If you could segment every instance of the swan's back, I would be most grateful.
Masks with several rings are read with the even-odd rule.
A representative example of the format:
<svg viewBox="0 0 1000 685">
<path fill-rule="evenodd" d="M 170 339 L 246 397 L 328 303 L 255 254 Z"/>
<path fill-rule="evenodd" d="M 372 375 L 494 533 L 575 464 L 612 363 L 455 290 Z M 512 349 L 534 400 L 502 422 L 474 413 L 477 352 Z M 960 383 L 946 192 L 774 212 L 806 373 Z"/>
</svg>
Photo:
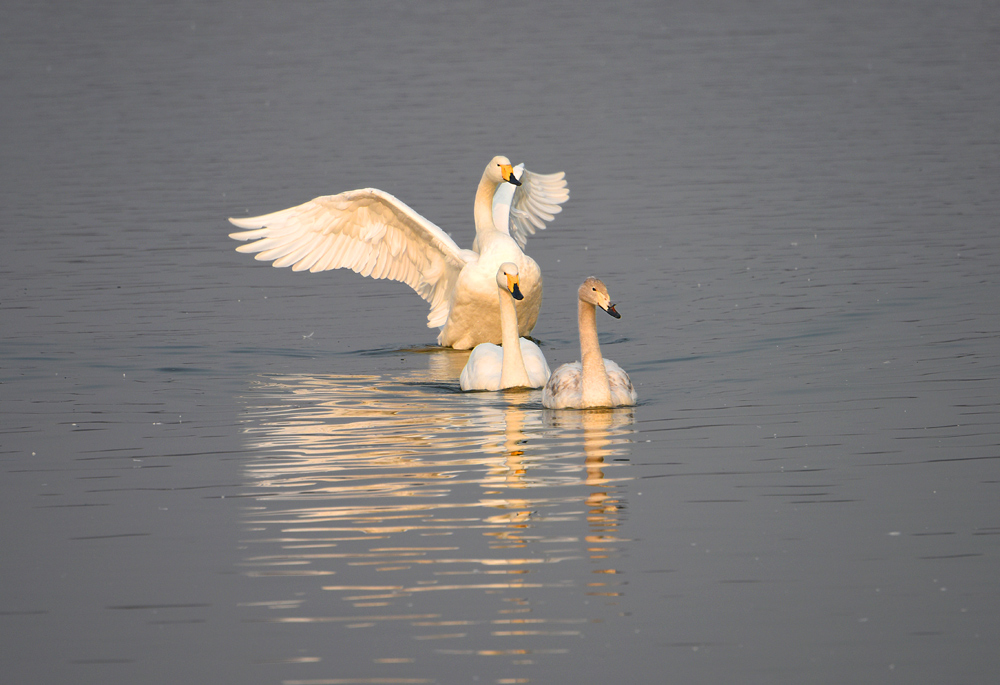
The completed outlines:
<svg viewBox="0 0 1000 685">
<path fill-rule="evenodd" d="M 481 343 L 474 348 L 460 376 L 460 386 L 463 391 L 485 390 L 496 391 L 501 389 L 501 384 L 503 361 L 503 347 L 489 343 Z M 524 338 L 518 338 L 524 365 L 532 388 L 542 387 L 550 377 L 550 370 L 542 352 L 536 344 Z"/>
<path fill-rule="evenodd" d="M 498 390 L 502 368 L 503 347 L 490 343 L 481 343 L 474 348 L 460 376 L 460 386 L 463 391 L 484 390 Z"/>
<path fill-rule="evenodd" d="M 571 408 L 579 408 L 582 403 L 582 363 L 578 361 L 561 365 L 551 375 L 543 390 L 542 401 L 544 407 L 552 409 Z"/>
<path fill-rule="evenodd" d="M 638 398 L 638 394 L 634 388 L 628 375 L 616 362 L 608 359 L 604 359 L 605 368 L 607 373 L 612 397 L 613 406 L 632 406 L 636 404 Z"/>
<path fill-rule="evenodd" d="M 543 390 L 542 401 L 543 406 L 551 409 L 574 408 L 583 408 L 582 363 L 578 362 L 563 364 L 552 373 Z M 638 396 L 626 372 L 614 361 L 603 358 L 611 393 L 612 406 L 634 406 Z"/>
<path fill-rule="evenodd" d="M 531 387 L 535 388 L 542 387 L 550 379 L 551 372 L 543 353 L 537 345 L 533 342 L 524 338 L 519 338 L 520 345 L 522 356 L 526 371 L 531 382 Z"/>
</svg>

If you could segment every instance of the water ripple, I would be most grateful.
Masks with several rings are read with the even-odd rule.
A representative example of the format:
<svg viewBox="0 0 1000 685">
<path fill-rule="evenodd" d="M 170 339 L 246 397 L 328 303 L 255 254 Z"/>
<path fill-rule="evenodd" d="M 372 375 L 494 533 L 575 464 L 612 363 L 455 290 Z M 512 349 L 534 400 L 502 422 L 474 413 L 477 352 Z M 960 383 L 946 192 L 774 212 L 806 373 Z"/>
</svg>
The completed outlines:
<svg viewBox="0 0 1000 685">
<path fill-rule="evenodd" d="M 626 582 L 615 567 L 626 510 L 619 484 L 630 477 L 628 459 L 634 422 L 632 411 L 554 412 L 540 410 L 538 391 L 459 395 L 454 390 L 454 369 L 465 357 L 441 350 L 430 354 L 429 369 L 392 377 L 375 375 L 267 376 L 257 379 L 247 397 L 245 438 L 256 457 L 245 466 L 253 505 L 245 510 L 247 550 L 239 568 L 244 576 L 282 582 L 289 598 L 253 608 L 246 621 L 298 625 L 333 624 L 377 633 L 381 663 L 397 663 L 400 656 L 442 642 L 468 645 L 462 649 L 434 650 L 438 654 L 566 654 L 577 648 L 579 637 L 604 621 Z M 552 641 L 570 640 L 564 648 L 551 649 Z M 313 599 L 291 599 L 294 590 Z M 564 601 L 555 601 L 552 593 L 565 593 Z M 597 597 L 610 605 L 585 601 Z"/>
</svg>

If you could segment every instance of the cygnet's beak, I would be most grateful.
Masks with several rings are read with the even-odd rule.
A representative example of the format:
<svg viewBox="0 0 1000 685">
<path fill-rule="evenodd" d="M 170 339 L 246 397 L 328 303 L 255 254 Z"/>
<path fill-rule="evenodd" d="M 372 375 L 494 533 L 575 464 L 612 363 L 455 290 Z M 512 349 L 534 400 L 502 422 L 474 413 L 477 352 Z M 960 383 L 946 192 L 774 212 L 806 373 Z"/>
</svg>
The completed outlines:
<svg viewBox="0 0 1000 685">
<path fill-rule="evenodd" d="M 502 164 L 500 167 L 503 180 L 515 186 L 520 186 L 521 182 L 514 176 L 512 164 Z"/>
<path fill-rule="evenodd" d="M 615 304 L 610 303 L 605 311 L 610 315 L 617 319 L 621 319 L 621 315 L 617 312 L 615 308 Z"/>
</svg>

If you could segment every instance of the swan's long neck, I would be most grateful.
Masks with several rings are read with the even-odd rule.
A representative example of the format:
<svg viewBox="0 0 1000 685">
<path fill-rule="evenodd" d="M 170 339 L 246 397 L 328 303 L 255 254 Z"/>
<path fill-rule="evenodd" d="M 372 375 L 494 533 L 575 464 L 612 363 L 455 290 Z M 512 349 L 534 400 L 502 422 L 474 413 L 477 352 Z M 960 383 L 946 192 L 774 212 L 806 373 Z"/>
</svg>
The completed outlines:
<svg viewBox="0 0 1000 685">
<path fill-rule="evenodd" d="M 520 387 L 530 387 L 530 381 L 524 363 L 519 340 L 517 317 L 514 303 L 510 294 L 498 287 L 500 309 L 502 348 L 501 388 Z"/>
<path fill-rule="evenodd" d="M 582 400 L 583 406 L 611 406 L 611 395 L 609 382 L 599 345 L 596 327 L 596 306 L 580 299 L 578 307 L 579 335 L 581 348 L 582 370 Z"/>
<path fill-rule="evenodd" d="M 487 169 L 484 173 L 477 190 L 474 208 L 474 216 L 477 236 L 476 241 L 481 242 L 498 232 L 493 220 L 493 200 L 498 185 L 495 181 L 490 179 Z"/>
</svg>

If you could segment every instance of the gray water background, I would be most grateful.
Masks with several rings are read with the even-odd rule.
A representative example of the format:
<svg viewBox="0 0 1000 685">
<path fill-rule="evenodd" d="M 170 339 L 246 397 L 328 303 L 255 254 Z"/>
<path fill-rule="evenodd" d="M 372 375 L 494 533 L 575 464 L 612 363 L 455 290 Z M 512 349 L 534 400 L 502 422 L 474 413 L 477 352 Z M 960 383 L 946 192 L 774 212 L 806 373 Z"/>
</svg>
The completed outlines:
<svg viewBox="0 0 1000 685">
<path fill-rule="evenodd" d="M 0 402 L 0 640 L 4 683 L 171 683 L 980 683 L 995 679 L 999 623 L 1000 291 L 1000 11 L 989 2 L 764 3 L 153 3 L 8 2 L 0 28 L 0 231 Z M 225 217 L 270 212 L 321 195 L 369 185 L 390 191 L 469 246 L 473 192 L 486 160 L 499 152 L 540 172 L 566 171 L 572 196 L 561 216 L 527 244 L 545 274 L 545 300 L 535 333 L 551 365 L 577 359 L 573 290 L 586 274 L 604 278 L 624 318 L 599 320 L 603 352 L 630 372 L 642 399 L 636 409 L 594 414 L 546 413 L 535 393 L 459 394 L 462 353 L 434 349 L 423 302 L 404 286 L 337 271 L 311 275 L 270 268 L 234 251 Z"/>
</svg>

